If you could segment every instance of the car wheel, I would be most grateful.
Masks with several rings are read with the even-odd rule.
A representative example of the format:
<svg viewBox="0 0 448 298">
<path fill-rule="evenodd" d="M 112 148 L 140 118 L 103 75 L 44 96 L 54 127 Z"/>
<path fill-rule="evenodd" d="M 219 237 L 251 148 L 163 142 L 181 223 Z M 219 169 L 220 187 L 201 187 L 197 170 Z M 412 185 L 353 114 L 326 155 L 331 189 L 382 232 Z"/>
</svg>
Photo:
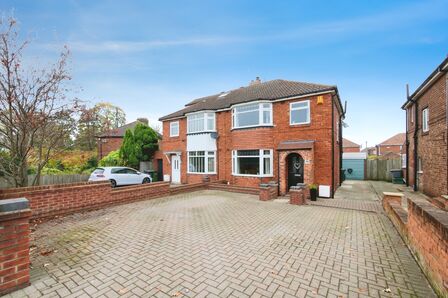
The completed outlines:
<svg viewBox="0 0 448 298">
<path fill-rule="evenodd" d="M 116 181 L 112 179 L 110 181 L 112 188 L 115 188 L 117 185 Z"/>
<path fill-rule="evenodd" d="M 144 184 L 149 183 L 151 182 L 150 178 L 146 177 L 147 178 L 144 178 L 142 183 Z"/>
</svg>

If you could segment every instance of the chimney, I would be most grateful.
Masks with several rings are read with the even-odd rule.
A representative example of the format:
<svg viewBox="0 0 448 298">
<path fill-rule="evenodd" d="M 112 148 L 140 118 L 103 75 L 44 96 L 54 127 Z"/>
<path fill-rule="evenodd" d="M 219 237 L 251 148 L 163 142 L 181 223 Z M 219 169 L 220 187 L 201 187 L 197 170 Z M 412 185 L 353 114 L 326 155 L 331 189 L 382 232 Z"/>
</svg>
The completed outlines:
<svg viewBox="0 0 448 298">
<path fill-rule="evenodd" d="M 149 123 L 147 118 L 137 118 L 137 122 L 138 121 L 146 125 L 148 125 L 148 123 Z"/>
<path fill-rule="evenodd" d="M 250 86 L 258 84 L 262 83 L 261 82 L 261 81 L 260 77 L 257 76 L 255 80 L 251 80 L 250 84 L 249 84 Z"/>
</svg>

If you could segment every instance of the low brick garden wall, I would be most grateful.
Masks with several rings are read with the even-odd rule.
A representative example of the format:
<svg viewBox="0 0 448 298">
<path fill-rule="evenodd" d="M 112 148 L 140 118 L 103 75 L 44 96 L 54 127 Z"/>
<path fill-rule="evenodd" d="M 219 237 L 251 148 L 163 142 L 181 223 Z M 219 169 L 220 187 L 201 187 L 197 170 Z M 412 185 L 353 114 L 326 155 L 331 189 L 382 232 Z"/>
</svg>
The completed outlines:
<svg viewBox="0 0 448 298">
<path fill-rule="evenodd" d="M 383 193 L 383 206 L 385 211 L 411 250 L 439 296 L 444 297 L 448 297 L 448 212 L 435 207 L 423 198 L 407 197 L 408 210 L 402 209 L 401 199 L 404 194 L 396 193 Z"/>
<path fill-rule="evenodd" d="M 101 182 L 91 183 L 86 182 L 71 184 L 43 186 L 0 190 L 0 199 L 21 198 L 28 198 L 33 219 L 67 214 L 79 211 L 94 209 L 117 204 L 146 199 L 150 199 L 168 195 L 170 194 L 170 187 L 168 182 L 161 182 L 116 188 L 111 188 L 110 182 Z"/>
</svg>

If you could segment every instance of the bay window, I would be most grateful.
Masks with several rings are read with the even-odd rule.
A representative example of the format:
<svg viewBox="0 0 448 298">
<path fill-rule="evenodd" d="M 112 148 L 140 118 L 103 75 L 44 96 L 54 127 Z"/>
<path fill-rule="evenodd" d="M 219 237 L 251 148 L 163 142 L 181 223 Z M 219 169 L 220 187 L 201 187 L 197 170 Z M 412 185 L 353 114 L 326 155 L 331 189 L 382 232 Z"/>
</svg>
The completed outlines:
<svg viewBox="0 0 448 298">
<path fill-rule="evenodd" d="M 216 163 L 215 155 L 216 155 L 215 151 L 189 151 L 188 154 L 188 173 L 204 173 L 206 174 L 215 173 L 215 166 L 216 168 L 215 161 Z"/>
<path fill-rule="evenodd" d="M 215 131 L 215 113 L 213 112 L 200 112 L 202 113 L 198 113 L 192 114 L 187 116 L 187 132 L 190 133 L 195 133 L 204 132 Z"/>
<path fill-rule="evenodd" d="M 258 150 L 236 150 L 232 151 L 232 171 L 233 175 L 252 176 L 257 176 L 261 177 L 266 176 L 272 176 L 273 162 L 273 151 L 264 149 Z"/>
<path fill-rule="evenodd" d="M 305 100 L 307 101 L 303 101 L 290 103 L 290 125 L 310 124 L 310 100 Z"/>
<path fill-rule="evenodd" d="M 233 128 L 240 128 L 258 126 L 268 125 L 272 125 L 272 103 L 252 103 L 234 107 L 232 113 L 232 120 Z"/>
</svg>

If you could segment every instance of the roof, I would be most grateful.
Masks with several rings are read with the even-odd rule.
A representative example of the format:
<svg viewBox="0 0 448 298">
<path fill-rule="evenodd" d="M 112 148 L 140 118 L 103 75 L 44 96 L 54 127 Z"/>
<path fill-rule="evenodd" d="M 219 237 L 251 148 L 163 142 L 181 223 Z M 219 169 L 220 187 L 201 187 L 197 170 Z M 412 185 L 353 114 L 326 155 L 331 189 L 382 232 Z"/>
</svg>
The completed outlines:
<svg viewBox="0 0 448 298">
<path fill-rule="evenodd" d="M 379 144 L 378 145 L 378 146 L 395 145 L 402 145 L 405 143 L 406 139 L 406 134 L 404 133 L 399 133 Z"/>
<path fill-rule="evenodd" d="M 347 148 L 354 147 L 359 148 L 360 146 L 360 145 L 349 140 L 345 138 L 343 138 L 343 148 Z"/>
<path fill-rule="evenodd" d="M 132 122 L 131 122 L 122 126 L 105 132 L 97 136 L 100 138 L 108 138 L 106 137 L 117 138 L 124 137 L 125 134 L 128 129 L 134 129 L 137 124 L 140 123 L 147 124 L 139 120 L 137 120 Z M 157 132 L 160 138 L 161 137 L 160 133 Z"/>
<path fill-rule="evenodd" d="M 284 141 L 279 144 L 277 149 L 280 150 L 285 150 L 304 149 L 313 149 L 314 143 L 314 141 L 312 140 L 287 140 L 289 141 Z"/>
<path fill-rule="evenodd" d="M 444 59 L 444 60 L 427 78 L 414 92 L 412 95 L 410 95 L 406 102 L 403 104 L 402 109 L 405 109 L 408 104 L 413 102 L 419 98 L 421 94 L 429 88 L 432 84 L 434 79 L 444 73 L 448 73 L 448 57 Z"/>
<path fill-rule="evenodd" d="M 162 121 L 185 116 L 185 114 L 195 112 L 206 110 L 217 110 L 230 108 L 232 105 L 259 100 L 268 100 L 285 99 L 291 97 L 316 93 L 319 92 L 333 91 L 337 94 L 340 106 L 342 111 L 342 105 L 339 98 L 338 91 L 336 86 L 299 82 L 277 79 L 232 90 L 196 99 L 186 104 L 184 108 L 180 110 L 160 118 L 159 120 Z"/>
</svg>

